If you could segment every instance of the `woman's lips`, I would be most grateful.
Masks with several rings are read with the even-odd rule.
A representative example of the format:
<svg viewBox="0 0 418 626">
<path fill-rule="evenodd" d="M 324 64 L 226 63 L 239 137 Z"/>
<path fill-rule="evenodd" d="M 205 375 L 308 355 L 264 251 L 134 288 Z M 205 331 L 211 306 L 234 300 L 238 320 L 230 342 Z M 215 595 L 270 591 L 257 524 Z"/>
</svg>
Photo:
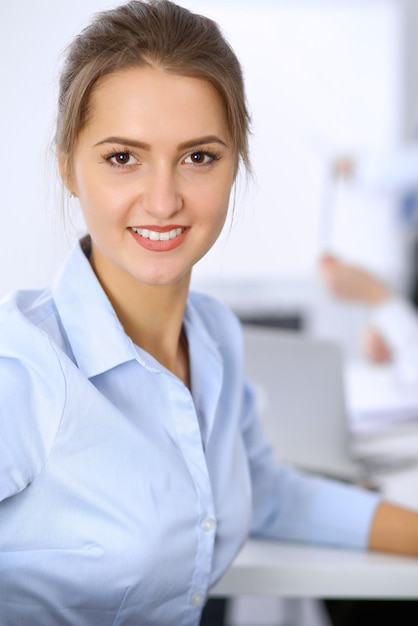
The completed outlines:
<svg viewBox="0 0 418 626">
<path fill-rule="evenodd" d="M 175 225 L 171 225 L 166 227 L 145 226 L 143 227 L 130 227 L 129 229 L 135 239 L 143 248 L 154 251 L 169 251 L 178 247 L 184 240 L 188 233 L 189 229 L 185 227 Z"/>
</svg>

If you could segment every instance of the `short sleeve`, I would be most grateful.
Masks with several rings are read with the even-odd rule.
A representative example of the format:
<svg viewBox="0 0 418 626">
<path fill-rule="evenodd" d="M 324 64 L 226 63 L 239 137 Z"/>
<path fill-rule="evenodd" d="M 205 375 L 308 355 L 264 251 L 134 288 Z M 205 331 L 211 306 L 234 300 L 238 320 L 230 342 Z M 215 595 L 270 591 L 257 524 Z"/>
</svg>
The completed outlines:
<svg viewBox="0 0 418 626">
<path fill-rule="evenodd" d="M 47 460 L 58 430 L 65 402 L 65 384 L 58 355 L 47 335 L 32 324 L 17 310 L 3 307 L 0 311 L 0 501 L 19 492 L 29 485 L 42 470 Z"/>
</svg>

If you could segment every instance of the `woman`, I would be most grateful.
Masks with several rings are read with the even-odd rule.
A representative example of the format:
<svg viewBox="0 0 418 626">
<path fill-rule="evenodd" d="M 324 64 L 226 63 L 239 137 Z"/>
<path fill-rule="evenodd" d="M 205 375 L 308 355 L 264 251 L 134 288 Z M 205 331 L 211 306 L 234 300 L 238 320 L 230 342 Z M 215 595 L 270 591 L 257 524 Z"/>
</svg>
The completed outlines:
<svg viewBox="0 0 418 626">
<path fill-rule="evenodd" d="M 75 249 L 50 290 L 16 293 L 1 306 L 0 365 L 1 422 L 0 453 L 0 613 L 3 624 L 57 625 L 197 625 L 210 586 L 223 574 L 250 533 L 273 538 L 418 554 L 418 514 L 380 501 L 378 495 L 276 466 L 255 417 L 253 390 L 243 381 L 241 331 L 236 318 L 217 301 L 188 291 L 192 266 L 213 246 L 226 217 L 230 194 L 240 163 L 248 166 L 247 117 L 240 65 L 214 23 L 165 0 L 129 3 L 99 16 L 72 42 L 62 74 L 56 142 L 61 175 L 69 191 L 79 199 L 89 234 Z"/>
</svg>

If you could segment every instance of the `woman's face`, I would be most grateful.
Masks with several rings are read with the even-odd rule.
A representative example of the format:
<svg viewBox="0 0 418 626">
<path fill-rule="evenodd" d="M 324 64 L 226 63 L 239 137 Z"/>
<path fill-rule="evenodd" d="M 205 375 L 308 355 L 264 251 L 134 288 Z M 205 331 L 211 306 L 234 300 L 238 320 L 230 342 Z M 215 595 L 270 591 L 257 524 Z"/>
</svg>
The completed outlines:
<svg viewBox="0 0 418 626">
<path fill-rule="evenodd" d="M 133 68 L 112 74 L 99 82 L 91 96 L 89 122 L 79 135 L 72 162 L 72 178 L 67 182 L 79 198 L 87 226 L 92 239 L 92 263 L 100 279 L 105 285 L 129 276 L 147 285 L 165 285 L 188 279 L 193 266 L 214 244 L 225 222 L 231 188 L 234 178 L 236 159 L 221 98 L 212 85 L 203 80 L 167 73 L 157 68 Z"/>
</svg>

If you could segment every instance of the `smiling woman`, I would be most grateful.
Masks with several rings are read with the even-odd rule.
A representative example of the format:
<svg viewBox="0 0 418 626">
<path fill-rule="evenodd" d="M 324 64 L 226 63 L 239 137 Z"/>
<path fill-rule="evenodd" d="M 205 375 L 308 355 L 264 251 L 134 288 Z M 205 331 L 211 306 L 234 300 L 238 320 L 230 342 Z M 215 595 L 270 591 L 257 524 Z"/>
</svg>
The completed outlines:
<svg viewBox="0 0 418 626">
<path fill-rule="evenodd" d="M 139 331 L 140 302 L 154 298 L 152 287 L 173 284 L 179 289 L 181 284 L 186 299 L 192 266 L 213 246 L 226 220 L 230 192 L 235 174 L 236 155 L 221 96 L 212 85 L 200 79 L 169 73 L 160 66 L 120 70 L 98 81 L 91 95 L 87 119 L 71 155 L 60 154 L 61 170 L 67 185 L 79 198 L 91 239 L 90 261 L 112 303 L 125 318 L 130 308 L 134 310 Z"/>
<path fill-rule="evenodd" d="M 56 145 L 62 178 L 71 193 L 77 195 L 89 233 L 76 246 L 50 290 L 12 293 L 0 308 L 0 612 L 2 625 L 70 626 L 198 626 L 209 589 L 227 569 L 250 533 L 265 537 L 418 554 L 418 514 L 381 502 L 376 494 L 277 465 L 255 415 L 255 393 L 243 375 L 242 332 L 237 318 L 219 302 L 188 290 L 192 267 L 214 244 L 225 222 L 231 189 L 240 164 L 248 165 L 248 120 L 240 65 L 215 23 L 165 0 L 133 1 L 97 16 L 70 46 L 61 80 Z"/>
</svg>

